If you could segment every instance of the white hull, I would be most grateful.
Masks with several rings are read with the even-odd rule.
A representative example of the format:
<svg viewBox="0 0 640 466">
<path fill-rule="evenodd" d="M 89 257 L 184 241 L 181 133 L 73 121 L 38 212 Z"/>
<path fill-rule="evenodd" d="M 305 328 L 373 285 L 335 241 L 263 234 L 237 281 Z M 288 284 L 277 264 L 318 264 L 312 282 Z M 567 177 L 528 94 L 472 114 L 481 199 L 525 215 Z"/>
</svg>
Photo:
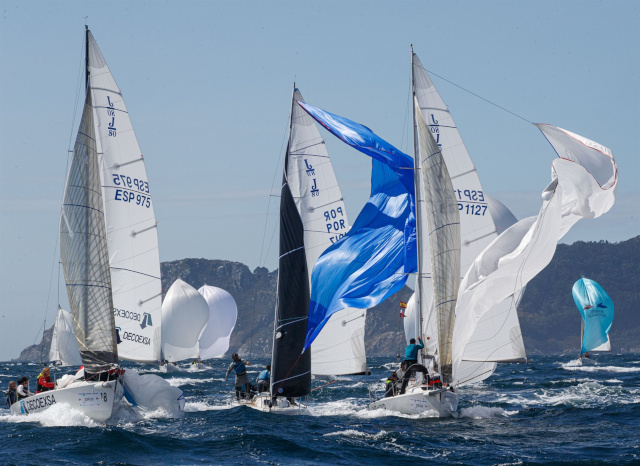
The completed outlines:
<svg viewBox="0 0 640 466">
<path fill-rule="evenodd" d="M 580 361 L 582 366 L 590 366 L 595 365 L 597 364 L 597 360 L 595 358 L 591 357 L 590 358 L 580 357 Z"/>
<path fill-rule="evenodd" d="M 405 414 L 420 414 L 428 412 L 434 412 L 438 414 L 438 417 L 450 417 L 457 411 L 458 399 L 458 395 L 448 389 L 428 390 L 423 390 L 422 387 L 413 387 L 407 389 L 405 394 L 382 398 L 369 404 L 369 409 L 385 409 Z"/>
<path fill-rule="evenodd" d="M 118 401 L 122 398 L 123 392 L 122 384 L 116 381 L 96 382 L 76 381 L 63 388 L 40 393 L 21 400 L 11 406 L 11 413 L 16 414 L 27 414 L 41 412 L 56 404 L 64 404 L 96 421 L 106 421 L 112 414 L 114 402 Z"/>
<path fill-rule="evenodd" d="M 179 365 L 178 367 L 177 364 L 171 363 L 167 364 L 164 364 L 159 366 L 160 371 L 166 373 L 178 372 L 179 371 L 180 371 Z"/>
<path fill-rule="evenodd" d="M 240 402 L 241 405 L 246 406 L 259 411 L 281 414 L 287 414 L 291 415 L 304 414 L 309 413 L 306 405 L 298 403 L 292 406 L 286 398 L 277 397 L 275 402 L 272 402 L 271 395 L 267 392 L 263 393 L 255 396 L 250 401 Z"/>
</svg>

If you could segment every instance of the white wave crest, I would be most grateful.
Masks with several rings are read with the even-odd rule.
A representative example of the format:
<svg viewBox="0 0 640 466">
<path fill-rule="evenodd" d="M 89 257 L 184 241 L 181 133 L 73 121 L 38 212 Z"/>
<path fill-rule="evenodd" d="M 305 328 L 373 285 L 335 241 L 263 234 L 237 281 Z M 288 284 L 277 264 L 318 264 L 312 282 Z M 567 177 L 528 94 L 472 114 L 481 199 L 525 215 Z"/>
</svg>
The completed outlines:
<svg viewBox="0 0 640 466">
<path fill-rule="evenodd" d="M 62 403 L 57 403 L 40 412 L 31 413 L 27 415 L 20 415 L 8 413 L 0 415 L 0 422 L 15 423 L 31 423 L 35 422 L 44 427 L 98 427 L 104 425 L 95 421 L 84 414 L 72 408 L 68 404 Z"/>
<path fill-rule="evenodd" d="M 204 401 L 187 401 L 185 405 L 184 412 L 202 412 L 207 411 L 226 410 L 235 407 L 234 405 L 228 403 L 223 405 L 213 405 L 208 403 Z"/>
<path fill-rule="evenodd" d="M 178 387 L 186 385 L 192 385 L 206 383 L 210 383 L 214 381 L 214 378 L 199 379 L 195 378 L 179 377 L 171 377 L 173 378 L 166 379 L 169 384 L 174 387 Z"/>
<path fill-rule="evenodd" d="M 389 433 L 383 430 L 379 432 L 374 434 L 363 432 L 353 429 L 346 429 L 346 430 L 328 433 L 323 435 L 324 437 L 341 436 L 351 438 L 373 440 L 379 440 L 389 435 Z"/>
<path fill-rule="evenodd" d="M 499 407 L 477 406 L 466 408 L 462 408 L 458 416 L 456 416 L 460 418 L 483 419 L 493 418 L 500 417 L 508 417 L 514 415 L 518 413 L 518 411 L 509 411 Z"/>
</svg>

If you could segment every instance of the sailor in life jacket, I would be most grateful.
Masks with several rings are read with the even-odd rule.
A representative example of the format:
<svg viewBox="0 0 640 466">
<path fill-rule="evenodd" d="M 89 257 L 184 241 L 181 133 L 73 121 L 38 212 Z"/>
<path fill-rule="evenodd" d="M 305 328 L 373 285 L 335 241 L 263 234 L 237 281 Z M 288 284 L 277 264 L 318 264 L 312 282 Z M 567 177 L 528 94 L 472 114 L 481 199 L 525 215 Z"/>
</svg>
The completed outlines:
<svg viewBox="0 0 640 466">
<path fill-rule="evenodd" d="M 270 374 L 271 364 L 267 364 L 265 370 L 261 371 L 257 379 L 257 384 L 258 392 L 260 393 L 269 391 L 270 379 Z"/>
<path fill-rule="evenodd" d="M 251 365 L 251 362 L 240 359 L 237 353 L 232 354 L 232 362 L 229 366 L 224 380 L 227 381 L 229 376 L 232 371 L 235 372 L 235 383 L 236 399 L 244 398 L 250 391 L 250 385 L 246 370 L 246 366 Z"/>
<path fill-rule="evenodd" d="M 37 377 L 37 389 L 36 393 L 38 393 L 51 390 L 55 388 L 55 384 L 52 380 L 50 376 L 50 370 L 47 366 Z"/>
</svg>

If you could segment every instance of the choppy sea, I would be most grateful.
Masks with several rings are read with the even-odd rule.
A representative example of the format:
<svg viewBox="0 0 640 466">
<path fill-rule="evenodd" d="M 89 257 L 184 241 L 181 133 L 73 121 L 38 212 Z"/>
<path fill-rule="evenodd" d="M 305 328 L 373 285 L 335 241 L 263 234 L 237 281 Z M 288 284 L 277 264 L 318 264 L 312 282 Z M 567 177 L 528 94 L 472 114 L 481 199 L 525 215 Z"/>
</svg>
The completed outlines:
<svg viewBox="0 0 640 466">
<path fill-rule="evenodd" d="M 223 381 L 228 360 L 210 360 L 208 369 L 192 371 L 187 363 L 179 372 L 164 374 L 152 366 L 131 365 L 142 373 L 156 373 L 184 391 L 186 402 L 185 414 L 175 418 L 162 411 L 123 413 L 109 424 L 97 423 L 63 405 L 56 405 L 43 413 L 17 417 L 0 408 L 0 464 L 210 464 L 233 463 L 296 464 L 395 464 L 430 461 L 460 464 L 640 464 L 640 355 L 609 355 L 601 355 L 597 365 L 584 367 L 569 356 L 536 356 L 530 364 L 502 364 L 492 377 L 482 383 L 460 389 L 459 413 L 455 418 L 441 419 L 428 416 L 412 416 L 379 410 L 367 410 L 369 388 L 381 388 L 393 364 L 379 357 L 369 360 L 372 375 L 314 380 L 312 393 L 308 415 L 289 416 L 264 413 L 231 404 L 233 383 Z M 33 386 L 38 370 L 37 364 L 0 362 L 0 387 L 5 390 L 9 381 L 28 374 Z M 255 378 L 267 360 L 254 360 L 249 374 Z M 68 371 L 61 367 L 55 372 L 59 377 Z"/>
</svg>

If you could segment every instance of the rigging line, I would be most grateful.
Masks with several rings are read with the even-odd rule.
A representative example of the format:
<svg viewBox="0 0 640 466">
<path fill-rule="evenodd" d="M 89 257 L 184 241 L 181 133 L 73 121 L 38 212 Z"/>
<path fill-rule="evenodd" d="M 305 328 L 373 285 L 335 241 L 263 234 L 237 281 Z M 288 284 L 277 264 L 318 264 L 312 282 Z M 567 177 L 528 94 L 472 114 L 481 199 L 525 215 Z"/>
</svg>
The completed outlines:
<svg viewBox="0 0 640 466">
<path fill-rule="evenodd" d="M 514 116 L 527 122 L 528 123 L 533 124 L 533 122 L 495 103 L 467 89 L 429 70 L 423 67 L 422 68 L 430 74 L 439 78 L 449 83 L 470 94 L 498 108 Z"/>
<path fill-rule="evenodd" d="M 338 379 L 335 380 L 330 382 L 323 385 L 317 387 L 311 390 L 311 392 L 322 388 L 337 382 L 340 380 Z"/>
</svg>

